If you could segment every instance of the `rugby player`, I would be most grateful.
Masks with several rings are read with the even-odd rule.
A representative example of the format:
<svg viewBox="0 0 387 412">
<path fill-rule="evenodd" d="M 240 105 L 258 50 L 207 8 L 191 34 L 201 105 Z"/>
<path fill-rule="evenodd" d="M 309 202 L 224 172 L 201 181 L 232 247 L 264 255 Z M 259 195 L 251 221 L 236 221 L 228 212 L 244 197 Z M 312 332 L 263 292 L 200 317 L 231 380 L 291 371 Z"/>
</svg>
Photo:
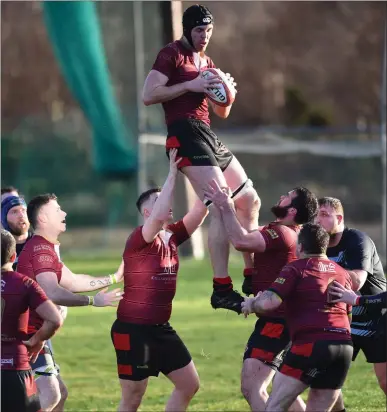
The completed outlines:
<svg viewBox="0 0 387 412">
<path fill-rule="evenodd" d="M 19 196 L 19 192 L 18 191 L 15 187 L 11 186 L 9 186 L 1 188 L 1 202 L 6 198 L 10 196 Z"/>
<path fill-rule="evenodd" d="M 374 243 L 368 235 L 356 229 L 346 227 L 344 221 L 344 209 L 340 200 L 332 197 L 319 198 L 319 211 L 316 222 L 322 225 L 330 235 L 329 247 L 326 255 L 348 271 L 352 279 L 353 289 L 363 295 L 374 295 L 386 291 L 386 279 L 381 261 L 379 257 Z M 353 360 L 355 360 L 360 350 L 362 350 L 368 363 L 373 363 L 374 371 L 382 390 L 387 394 L 386 343 L 386 322 L 382 312 L 373 310 L 368 305 L 357 305 L 353 310 L 351 329 L 354 351 Z M 335 405 L 335 410 L 343 411 L 344 405 L 340 396 L 341 407 Z"/>
<path fill-rule="evenodd" d="M 207 198 L 211 200 L 220 212 L 230 240 L 233 245 L 237 250 L 254 252 L 254 267 L 255 271 L 252 276 L 252 288 L 254 295 L 268 287 L 278 276 L 283 267 L 297 258 L 296 251 L 298 233 L 301 225 L 314 219 L 317 212 L 318 205 L 316 196 L 304 187 L 297 187 L 280 198 L 279 202 L 270 209 L 276 219 L 268 225 L 261 227 L 256 231 L 250 233 L 241 226 L 237 218 L 233 202 L 230 196 L 231 192 L 228 188 L 221 189 L 214 180 L 208 187 L 205 193 Z M 280 307 L 257 320 L 254 330 L 248 341 L 243 361 L 241 391 L 253 410 L 264 410 L 268 396 L 267 389 L 282 360 L 283 352 L 290 340 L 284 317 L 284 308 L 282 304 Z M 300 397 L 296 399 L 295 410 L 302 410 L 305 404 Z"/>
<path fill-rule="evenodd" d="M 162 103 L 165 114 L 167 129 L 166 149 L 177 148 L 180 161 L 179 169 L 186 175 L 199 198 L 209 204 L 204 197 L 204 189 L 211 180 L 216 180 L 221 187 L 229 186 L 234 193 L 234 200 L 238 218 L 244 228 L 249 231 L 257 229 L 260 201 L 258 196 L 239 161 L 218 138 L 210 127 L 209 104 L 205 92 L 210 88 L 216 88 L 220 80 L 218 75 L 205 80 L 200 73 L 204 68 L 215 68 L 214 63 L 205 53 L 212 35 L 214 24 L 214 17 L 206 6 L 194 5 L 185 10 L 183 17 L 183 35 L 181 39 L 173 42 L 161 49 L 145 82 L 143 90 L 143 101 L 146 106 Z M 211 298 L 212 308 L 222 308 L 238 311 L 243 298 L 239 293 L 233 290 L 232 280 L 228 271 L 229 243 L 221 217 L 214 208 L 210 208 L 211 219 L 208 232 L 208 245 L 213 271 L 213 292 Z M 210 102 L 213 112 L 221 118 L 227 118 L 232 106 L 220 107 Z M 244 276 L 250 276 L 253 271 L 253 256 L 249 253 L 244 254 L 245 265 Z M 230 88 L 235 86 L 233 78 L 229 77 Z"/>
<path fill-rule="evenodd" d="M 286 412 L 298 395 L 307 388 L 311 388 L 307 399 L 306 411 L 330 411 L 335 403 L 348 373 L 353 352 L 350 330 L 350 320 L 351 306 L 344 303 L 328 303 L 328 287 L 333 280 L 348 288 L 352 286 L 351 278 L 345 269 L 328 259 L 326 252 L 329 241 L 329 235 L 320 225 L 306 224 L 301 229 L 298 239 L 298 253 L 301 258 L 285 266 L 278 277 L 267 290 L 253 298 L 249 298 L 242 304 L 245 315 L 252 312 L 262 315 L 269 313 L 281 306 L 284 300 L 286 304 L 286 319 L 292 342 L 274 379 L 272 391 L 266 406 L 267 411 Z"/>
<path fill-rule="evenodd" d="M 2 228 L 1 233 L 1 411 L 6 412 L 36 412 L 41 410 L 37 389 L 32 373 L 29 361 L 36 358 L 46 339 L 52 337 L 62 324 L 62 319 L 55 305 L 50 301 L 36 282 L 21 274 L 13 271 L 12 266 L 16 256 L 16 241 L 10 233 Z M 27 333 L 29 310 L 35 310 L 43 320 L 41 327 L 29 341 Z"/>
<path fill-rule="evenodd" d="M 176 160 L 177 151 L 173 148 L 170 152 L 170 170 L 162 190 L 155 188 L 142 193 L 137 202 L 137 207 L 143 218 L 144 224 L 136 228 L 128 238 L 123 255 L 124 265 L 124 296 L 118 306 L 117 319 L 112 326 L 111 337 L 116 353 L 118 374 L 122 392 L 122 396 L 119 407 L 119 411 L 136 411 L 139 407 L 146 390 L 150 376 L 158 376 L 161 371 L 173 384 L 174 389 L 166 405 L 166 411 L 185 411 L 190 401 L 199 388 L 199 378 L 190 353 L 176 332 L 169 323 L 179 267 L 178 248 L 202 223 L 207 214 L 207 209 L 202 201 L 198 200 L 192 209 L 179 221 L 174 224 L 171 206 L 180 159 Z"/>
<path fill-rule="evenodd" d="M 40 285 L 50 299 L 57 305 L 70 306 L 114 306 L 121 298 L 122 294 L 118 288 L 107 293 L 107 286 L 122 281 L 123 277 L 123 263 L 116 274 L 102 277 L 98 277 L 82 274 L 75 274 L 60 260 L 58 236 L 66 230 L 66 214 L 59 205 L 56 196 L 51 194 L 35 196 L 27 205 L 27 213 L 28 219 L 34 231 L 34 235 L 27 243 L 20 255 L 17 267 L 18 272 L 30 277 Z M 62 411 L 67 394 L 67 390 L 59 374 L 59 369 L 54 360 L 50 341 L 48 340 L 42 352 L 31 366 L 37 383 L 42 408 L 46 411 Z M 32 335 L 40 328 L 42 321 L 41 317 L 33 310 L 30 315 L 28 331 Z M 105 288 L 94 296 L 79 295 L 78 292 L 86 292 L 101 289 Z"/>
<path fill-rule="evenodd" d="M 16 259 L 13 265 L 13 269 L 16 269 L 18 258 L 27 241 L 32 237 L 32 233 L 29 230 L 30 226 L 27 215 L 27 208 L 24 198 L 17 196 L 7 196 L 1 203 L 1 223 L 3 228 L 8 231 L 14 236 L 16 243 Z"/>
</svg>

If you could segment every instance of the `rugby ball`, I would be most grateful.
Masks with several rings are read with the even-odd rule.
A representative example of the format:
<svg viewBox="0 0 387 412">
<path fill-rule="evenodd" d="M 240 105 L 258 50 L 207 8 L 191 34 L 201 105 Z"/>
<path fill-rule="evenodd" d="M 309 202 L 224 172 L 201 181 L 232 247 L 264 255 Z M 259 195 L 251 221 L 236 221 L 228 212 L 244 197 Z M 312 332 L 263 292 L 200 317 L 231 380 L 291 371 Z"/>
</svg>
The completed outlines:
<svg viewBox="0 0 387 412">
<path fill-rule="evenodd" d="M 202 70 L 201 75 L 206 79 L 213 77 L 215 75 L 219 76 L 221 80 L 219 84 L 215 87 L 210 89 L 206 93 L 207 97 L 214 103 L 219 106 L 226 107 L 230 106 L 234 101 L 236 92 L 234 86 L 230 82 L 226 75 L 219 69 L 213 68 L 206 68 Z"/>
</svg>

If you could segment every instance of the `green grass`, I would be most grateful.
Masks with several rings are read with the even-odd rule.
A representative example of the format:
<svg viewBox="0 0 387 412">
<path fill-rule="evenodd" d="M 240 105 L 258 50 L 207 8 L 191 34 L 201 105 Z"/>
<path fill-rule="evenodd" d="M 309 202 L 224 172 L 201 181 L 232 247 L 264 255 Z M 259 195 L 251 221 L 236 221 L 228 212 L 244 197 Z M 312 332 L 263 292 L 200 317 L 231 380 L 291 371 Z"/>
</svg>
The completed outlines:
<svg viewBox="0 0 387 412">
<path fill-rule="evenodd" d="M 212 287 L 211 280 L 211 270 L 208 262 L 182 261 L 171 323 L 185 342 L 192 355 L 201 379 L 201 389 L 190 405 L 190 410 L 201 411 L 207 410 L 218 411 L 249 411 L 248 405 L 242 397 L 239 388 L 241 361 L 246 342 L 253 328 L 254 319 L 251 315 L 247 320 L 230 312 L 212 310 L 209 303 L 209 298 Z M 115 411 L 120 397 L 120 388 L 117 376 L 115 355 L 110 339 L 110 329 L 115 317 L 115 308 L 70 308 L 65 325 L 54 339 L 54 345 L 56 360 L 61 366 L 61 374 L 69 389 L 69 398 L 66 405 L 66 411 Z M 371 365 L 365 363 L 362 355 L 351 368 L 344 390 L 347 411 L 385 411 L 385 399 L 377 384 Z M 162 411 L 172 388 L 170 382 L 163 376 L 151 379 L 140 411 Z M 109 258 L 105 259 L 99 258 L 85 260 L 65 259 L 67 265 L 76 273 L 89 273 L 97 275 L 110 273 L 116 269 L 120 259 Z M 238 288 L 242 279 L 239 259 L 231 262 L 231 272 Z"/>
</svg>

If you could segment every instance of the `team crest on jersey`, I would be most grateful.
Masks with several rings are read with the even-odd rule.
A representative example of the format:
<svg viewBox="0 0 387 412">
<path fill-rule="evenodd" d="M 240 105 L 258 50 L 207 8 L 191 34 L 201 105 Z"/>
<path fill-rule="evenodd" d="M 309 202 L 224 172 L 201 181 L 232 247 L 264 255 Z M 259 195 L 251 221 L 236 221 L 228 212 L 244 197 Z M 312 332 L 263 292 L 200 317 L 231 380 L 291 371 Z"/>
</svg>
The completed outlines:
<svg viewBox="0 0 387 412">
<path fill-rule="evenodd" d="M 286 280 L 286 279 L 282 277 L 278 277 L 274 282 L 275 283 L 284 284 Z"/>
<path fill-rule="evenodd" d="M 319 262 L 318 265 L 318 269 L 320 272 L 329 273 L 336 273 L 335 266 L 333 263 L 325 264 L 321 262 Z"/>
<path fill-rule="evenodd" d="M 3 280 L 1 280 L 1 293 L 3 293 L 6 285 L 6 282 Z"/>
<path fill-rule="evenodd" d="M 279 237 L 279 236 L 275 230 L 271 229 L 268 229 L 266 230 L 268 234 L 269 234 L 272 239 L 275 239 Z"/>
</svg>

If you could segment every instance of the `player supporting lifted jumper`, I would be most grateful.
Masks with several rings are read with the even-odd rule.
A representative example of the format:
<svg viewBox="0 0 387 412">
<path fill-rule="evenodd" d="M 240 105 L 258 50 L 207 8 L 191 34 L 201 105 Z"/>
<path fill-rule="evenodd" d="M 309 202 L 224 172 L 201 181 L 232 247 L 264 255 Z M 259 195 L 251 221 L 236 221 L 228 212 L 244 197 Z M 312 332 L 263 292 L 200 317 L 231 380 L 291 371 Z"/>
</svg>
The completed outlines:
<svg viewBox="0 0 387 412">
<path fill-rule="evenodd" d="M 188 8 L 183 14 L 183 37 L 179 40 L 169 44 L 160 51 L 144 85 L 143 100 L 145 105 L 163 104 L 168 132 L 166 143 L 166 149 L 178 148 L 178 156 L 182 159 L 178 168 L 186 175 L 199 198 L 205 202 L 204 189 L 213 179 L 222 187 L 230 187 L 234 194 L 234 200 L 238 218 L 244 228 L 249 231 L 257 229 L 260 204 L 258 196 L 240 163 L 211 130 L 207 93 L 221 82 L 219 75 L 205 78 L 200 73 L 207 68 L 215 68 L 214 62 L 204 53 L 212 36 L 214 18 L 207 7 L 200 5 L 195 5 Z M 220 214 L 212 206 L 210 210 L 211 219 L 208 235 L 208 243 L 214 278 L 214 291 L 211 298 L 211 303 L 214 308 L 226 308 L 240 313 L 240 307 L 243 297 L 233 289 L 232 282 L 228 272 L 229 243 Z M 222 118 L 227 118 L 232 106 L 223 107 L 209 102 L 215 114 Z M 253 271 L 253 259 L 251 253 L 247 252 L 244 254 L 245 266 L 244 276 L 249 276 Z M 234 90 L 233 78 L 229 77 L 229 87 Z"/>
<path fill-rule="evenodd" d="M 238 221 L 233 203 L 230 197 L 230 190 L 220 187 L 213 181 L 206 191 L 206 197 L 212 201 L 221 214 L 231 242 L 237 250 L 245 250 L 254 252 L 254 267 L 255 271 L 252 276 L 251 288 L 254 294 L 266 289 L 278 276 L 284 266 L 296 259 L 297 239 L 300 226 L 314 219 L 317 212 L 318 205 L 316 196 L 306 188 L 298 187 L 280 197 L 280 201 L 270 209 L 277 219 L 268 225 L 261 227 L 256 231 L 249 233 L 243 229 Z M 282 305 L 276 310 L 259 317 L 245 349 L 241 380 L 241 389 L 252 410 L 264 410 L 268 396 L 267 389 L 282 360 L 284 351 L 290 341 L 289 332 L 284 317 L 285 313 L 284 306 Z M 304 401 L 299 396 L 290 410 L 297 411 L 304 410 Z"/>
<path fill-rule="evenodd" d="M 144 192 L 137 201 L 137 206 L 144 219 L 144 224 L 136 228 L 128 238 L 123 255 L 124 263 L 124 295 L 118 307 L 117 318 L 112 327 L 111 332 L 112 341 L 116 352 L 118 372 L 122 393 L 119 411 L 134 411 L 138 409 L 145 393 L 150 376 L 157 376 L 161 372 L 171 380 L 175 387 L 166 406 L 166 411 L 184 411 L 199 387 L 199 378 L 190 354 L 183 342 L 169 323 L 176 286 L 179 264 L 177 249 L 201 224 L 207 214 L 207 209 L 199 199 L 191 210 L 178 222 L 172 223 L 173 216 L 171 207 L 177 172 L 177 166 L 181 160 L 176 161 L 176 148 L 170 151 L 170 171 L 162 190 L 156 188 Z"/>
<path fill-rule="evenodd" d="M 242 304 L 245 315 L 252 312 L 262 315 L 277 308 L 286 301 L 286 320 L 291 336 L 291 345 L 277 374 L 274 379 L 272 391 L 265 410 L 279 412 L 287 410 L 299 394 L 309 387 L 311 388 L 305 411 L 330 411 L 339 395 L 350 366 L 353 349 L 351 339 L 349 317 L 351 313 L 351 306 L 344 303 L 328 303 L 328 288 L 332 280 L 349 289 L 352 285 L 352 281 L 347 271 L 328 259 L 326 253 L 330 235 L 320 226 L 313 224 L 307 224 L 301 229 L 298 240 L 298 253 L 301 258 L 285 266 L 278 277 L 265 292 L 260 292 L 255 298 L 249 298 Z"/>
</svg>

